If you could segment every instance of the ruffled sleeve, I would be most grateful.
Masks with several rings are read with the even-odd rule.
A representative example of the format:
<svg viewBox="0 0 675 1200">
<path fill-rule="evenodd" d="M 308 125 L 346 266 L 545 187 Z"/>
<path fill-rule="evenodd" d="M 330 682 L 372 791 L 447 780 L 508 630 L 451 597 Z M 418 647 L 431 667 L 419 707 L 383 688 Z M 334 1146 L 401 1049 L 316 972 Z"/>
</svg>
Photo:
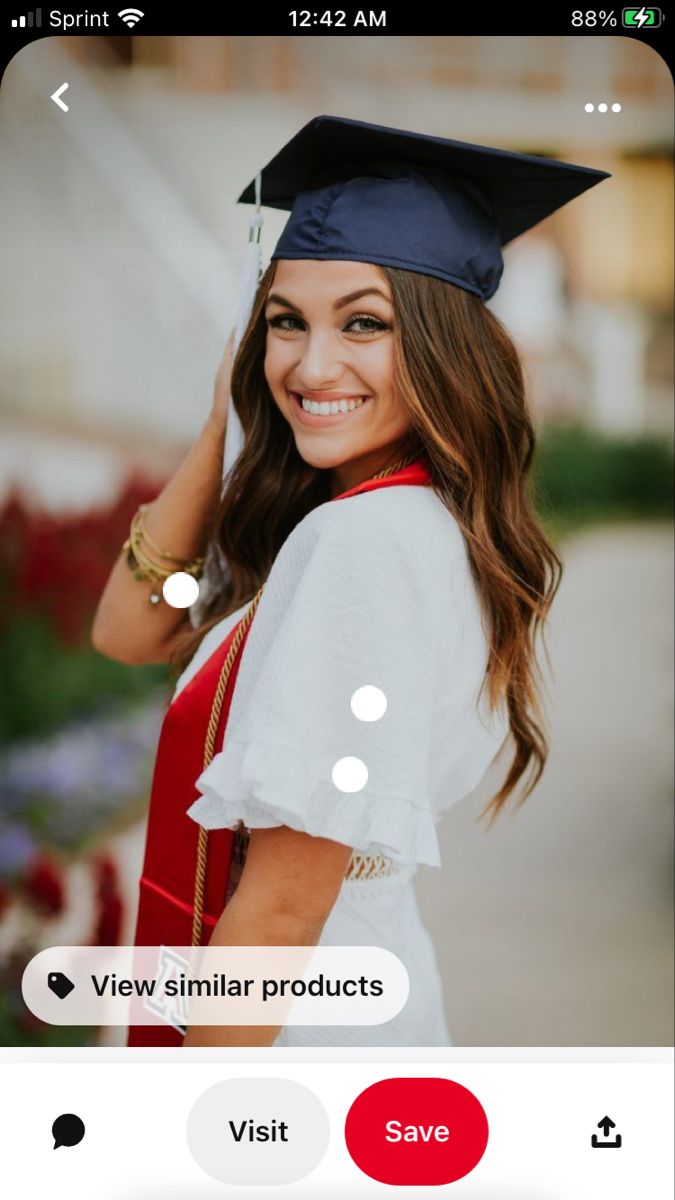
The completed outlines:
<svg viewBox="0 0 675 1200">
<path fill-rule="evenodd" d="M 241 819 L 248 828 L 285 826 L 346 844 L 362 852 L 384 854 L 401 863 L 440 865 L 430 784 L 433 712 L 437 686 L 433 623 L 430 619 L 431 533 L 400 530 L 363 496 L 328 503 L 301 522 L 277 556 L 255 615 L 244 651 L 223 746 L 197 780 L 200 796 L 187 813 L 204 828 L 234 828 Z M 351 708 L 364 687 L 379 689 L 387 702 L 383 714 L 366 721 Z"/>
</svg>

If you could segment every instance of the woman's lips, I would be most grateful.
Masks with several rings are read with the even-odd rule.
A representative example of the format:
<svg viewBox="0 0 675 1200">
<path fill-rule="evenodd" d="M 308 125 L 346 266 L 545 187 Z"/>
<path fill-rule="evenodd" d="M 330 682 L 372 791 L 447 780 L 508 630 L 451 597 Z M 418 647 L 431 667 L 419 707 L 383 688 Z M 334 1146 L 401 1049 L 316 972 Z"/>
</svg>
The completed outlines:
<svg viewBox="0 0 675 1200">
<path fill-rule="evenodd" d="M 363 397 L 363 403 L 351 410 L 325 415 L 306 412 L 303 407 L 298 393 L 289 393 L 296 409 L 300 423 L 315 427 L 322 426 L 331 427 L 353 417 L 364 408 L 365 408 L 372 397 Z"/>
</svg>

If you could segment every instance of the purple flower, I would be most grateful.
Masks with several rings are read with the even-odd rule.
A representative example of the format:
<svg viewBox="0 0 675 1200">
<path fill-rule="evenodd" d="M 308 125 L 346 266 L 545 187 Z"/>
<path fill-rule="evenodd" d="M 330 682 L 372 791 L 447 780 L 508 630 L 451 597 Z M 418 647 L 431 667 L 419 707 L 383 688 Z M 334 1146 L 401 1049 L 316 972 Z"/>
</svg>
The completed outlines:
<svg viewBox="0 0 675 1200">
<path fill-rule="evenodd" d="M 74 849 L 115 821 L 119 815 L 150 793 L 152 767 L 163 717 L 166 710 L 166 698 L 163 692 L 128 712 L 103 715 L 70 723 L 48 741 L 23 741 L 12 746 L 0 757 L 0 812 L 14 825 L 26 826 L 41 842 L 65 849 Z"/>
<path fill-rule="evenodd" d="M 23 826 L 16 824 L 0 824 L 0 879 L 7 880 L 25 870 L 36 854 L 37 847 L 29 833 Z"/>
</svg>

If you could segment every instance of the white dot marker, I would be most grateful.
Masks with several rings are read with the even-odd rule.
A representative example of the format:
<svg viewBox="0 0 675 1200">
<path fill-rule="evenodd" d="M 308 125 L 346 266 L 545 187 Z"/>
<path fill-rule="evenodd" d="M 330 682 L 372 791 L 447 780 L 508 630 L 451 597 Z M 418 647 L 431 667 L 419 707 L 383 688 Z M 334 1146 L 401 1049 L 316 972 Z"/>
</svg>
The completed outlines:
<svg viewBox="0 0 675 1200">
<path fill-rule="evenodd" d="M 592 103 L 586 103 L 585 106 L 585 112 L 590 113 L 594 111 L 594 104 Z"/>
<path fill-rule="evenodd" d="M 332 780 L 337 789 L 343 792 L 352 793 L 362 790 L 368 779 L 368 773 L 366 765 L 359 758 L 347 756 L 337 761 L 334 765 L 332 771 Z"/>
<path fill-rule="evenodd" d="M 385 694 L 380 688 L 373 685 L 364 685 L 356 690 L 351 697 L 350 705 L 353 715 L 358 719 L 364 721 L 375 721 L 380 719 L 385 713 L 387 706 L 387 699 Z"/>
<path fill-rule="evenodd" d="M 600 103 L 598 106 L 598 111 L 604 113 L 608 111 L 608 107 L 606 103 Z"/>
<path fill-rule="evenodd" d="M 192 575 L 186 572 L 179 571 L 172 574 L 165 580 L 162 590 L 164 598 L 170 606 L 180 609 L 189 607 L 195 602 L 199 594 L 199 583 Z"/>
<path fill-rule="evenodd" d="M 612 104 L 612 111 L 616 113 L 620 112 L 622 108 L 621 104 L 616 102 Z"/>
</svg>

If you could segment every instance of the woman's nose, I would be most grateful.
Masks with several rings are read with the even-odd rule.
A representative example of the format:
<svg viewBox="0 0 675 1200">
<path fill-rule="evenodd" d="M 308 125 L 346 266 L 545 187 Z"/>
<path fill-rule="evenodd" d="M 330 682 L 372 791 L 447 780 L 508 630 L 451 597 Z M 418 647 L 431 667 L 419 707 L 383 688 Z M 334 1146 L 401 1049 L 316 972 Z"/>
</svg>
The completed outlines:
<svg viewBox="0 0 675 1200">
<path fill-rule="evenodd" d="M 316 334 L 307 339 L 299 365 L 299 371 L 304 386 L 309 390 L 317 390 L 326 389 L 336 385 L 342 373 L 343 365 L 340 360 L 339 349 L 335 338 L 330 335 L 320 335 Z"/>
</svg>

